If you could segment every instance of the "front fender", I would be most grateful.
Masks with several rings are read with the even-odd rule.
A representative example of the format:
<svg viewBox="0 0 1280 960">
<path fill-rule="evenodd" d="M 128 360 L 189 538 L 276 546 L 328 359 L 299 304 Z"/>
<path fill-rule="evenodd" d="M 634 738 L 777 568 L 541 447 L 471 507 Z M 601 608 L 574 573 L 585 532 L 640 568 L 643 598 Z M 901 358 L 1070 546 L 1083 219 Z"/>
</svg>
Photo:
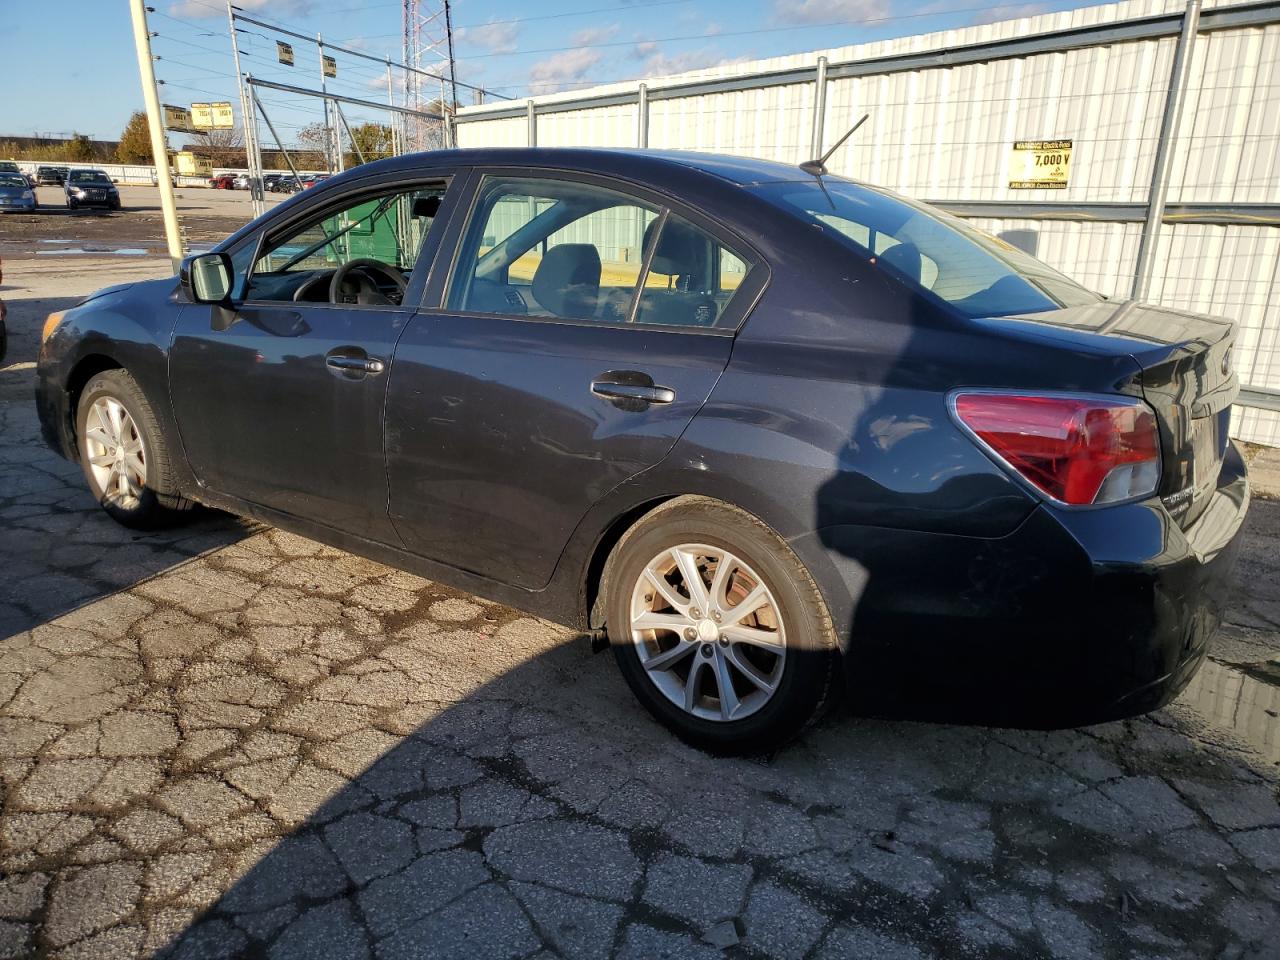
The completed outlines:
<svg viewBox="0 0 1280 960">
<path fill-rule="evenodd" d="M 180 450 L 170 399 L 167 367 L 169 341 L 183 304 L 177 297 L 177 282 L 174 277 L 103 291 L 66 312 L 63 320 L 39 349 L 36 376 L 36 400 L 45 439 L 57 451 L 72 460 L 79 459 L 74 433 L 75 410 L 80 392 L 91 377 L 104 369 L 123 368 L 134 378 L 151 405 L 170 445 Z M 193 481 L 184 459 L 173 465 L 180 487 L 186 490 Z"/>
</svg>

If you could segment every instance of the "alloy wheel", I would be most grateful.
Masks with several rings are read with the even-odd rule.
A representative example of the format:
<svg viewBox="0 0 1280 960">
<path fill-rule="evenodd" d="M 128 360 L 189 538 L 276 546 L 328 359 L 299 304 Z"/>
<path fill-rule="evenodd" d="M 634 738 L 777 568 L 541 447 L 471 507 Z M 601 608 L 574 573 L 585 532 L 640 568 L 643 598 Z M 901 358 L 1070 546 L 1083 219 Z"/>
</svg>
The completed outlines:
<svg viewBox="0 0 1280 960">
<path fill-rule="evenodd" d="M 137 507 L 146 484 L 146 458 L 141 436 L 133 419 L 121 402 L 110 396 L 103 396 L 94 401 L 88 413 L 85 424 L 84 449 L 95 481 L 104 499 L 121 508 L 130 509 Z"/>
<path fill-rule="evenodd" d="M 703 719 L 722 722 L 742 719 L 764 708 L 778 688 L 786 661 L 786 637 L 781 612 L 769 585 L 742 559 L 723 549 L 701 544 L 684 544 L 665 550 L 649 561 L 634 587 L 630 605 L 631 639 L 648 678 L 666 698 L 686 712 Z"/>
</svg>

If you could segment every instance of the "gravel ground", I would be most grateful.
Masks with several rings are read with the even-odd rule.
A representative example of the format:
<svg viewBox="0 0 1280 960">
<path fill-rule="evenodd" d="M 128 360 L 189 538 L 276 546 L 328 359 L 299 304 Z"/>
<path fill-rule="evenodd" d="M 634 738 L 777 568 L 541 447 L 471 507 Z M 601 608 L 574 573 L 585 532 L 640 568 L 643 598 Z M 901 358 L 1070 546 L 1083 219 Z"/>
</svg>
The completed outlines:
<svg viewBox="0 0 1280 960">
<path fill-rule="evenodd" d="M 61 187 L 38 187 L 37 196 L 40 207 L 36 214 L 0 214 L 0 258 L 38 255 L 55 257 L 128 251 L 121 256 L 164 255 L 165 249 L 158 188 L 120 185 L 122 212 L 95 209 L 67 210 Z M 246 191 L 227 191 L 198 188 L 178 188 L 176 192 L 180 223 L 191 246 L 209 246 L 235 231 L 252 217 L 251 204 Z M 283 195 L 268 195 L 268 207 L 284 199 Z"/>
<path fill-rule="evenodd" d="M 78 471 L 40 445 L 30 396 L 35 337 L 46 312 L 99 285 L 164 268 L 149 260 L 6 261 L 12 345 L 0 393 L 0 957 L 429 957 L 1231 958 L 1280 956 L 1280 766 L 1280 502 L 1254 501 L 1231 621 L 1192 687 L 1172 706 L 1140 720 L 1051 733 L 834 717 L 776 757 L 717 760 L 675 743 L 634 702 L 608 656 L 592 656 L 587 640 L 557 626 L 264 526 L 207 513 L 180 530 L 142 535 L 113 526 L 89 499 Z"/>
</svg>

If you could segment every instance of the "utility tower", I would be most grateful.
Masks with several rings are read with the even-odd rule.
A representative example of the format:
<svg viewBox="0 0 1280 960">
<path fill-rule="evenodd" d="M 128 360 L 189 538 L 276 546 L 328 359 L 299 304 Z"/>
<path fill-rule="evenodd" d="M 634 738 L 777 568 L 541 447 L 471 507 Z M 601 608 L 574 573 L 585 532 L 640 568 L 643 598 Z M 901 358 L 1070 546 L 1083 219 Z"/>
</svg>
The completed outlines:
<svg viewBox="0 0 1280 960">
<path fill-rule="evenodd" d="M 411 110 L 452 114 L 457 105 L 457 89 L 455 74 L 450 0 L 403 0 L 403 62 L 415 70 L 406 70 L 404 82 L 405 106 Z M 408 124 L 409 147 L 413 150 L 437 149 L 449 145 L 449 124 L 413 117 Z"/>
</svg>

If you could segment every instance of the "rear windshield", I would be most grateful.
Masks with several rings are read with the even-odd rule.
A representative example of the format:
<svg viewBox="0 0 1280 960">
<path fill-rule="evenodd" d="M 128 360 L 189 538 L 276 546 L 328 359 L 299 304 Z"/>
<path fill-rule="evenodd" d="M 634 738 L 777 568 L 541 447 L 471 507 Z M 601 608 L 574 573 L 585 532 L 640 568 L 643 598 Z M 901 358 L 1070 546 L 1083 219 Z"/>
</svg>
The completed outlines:
<svg viewBox="0 0 1280 960">
<path fill-rule="evenodd" d="M 844 180 L 826 178 L 814 181 L 764 184 L 757 189 L 771 201 L 790 208 L 853 248 L 856 252 L 941 301 L 968 318 L 1040 312 L 1097 302 L 1102 298 L 1016 247 L 971 227 L 962 220 L 924 204 Z"/>
</svg>

